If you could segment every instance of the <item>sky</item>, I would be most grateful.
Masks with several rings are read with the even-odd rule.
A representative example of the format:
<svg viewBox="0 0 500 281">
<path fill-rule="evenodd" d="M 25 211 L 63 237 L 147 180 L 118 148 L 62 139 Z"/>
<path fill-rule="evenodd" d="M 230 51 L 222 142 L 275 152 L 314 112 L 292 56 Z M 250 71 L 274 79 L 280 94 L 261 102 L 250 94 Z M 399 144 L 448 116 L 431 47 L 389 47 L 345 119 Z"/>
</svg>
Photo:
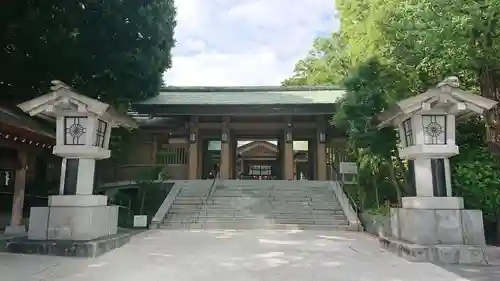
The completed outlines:
<svg viewBox="0 0 500 281">
<path fill-rule="evenodd" d="M 335 16 L 334 0 L 176 0 L 177 12 L 177 26 L 175 30 L 176 47 L 172 51 L 172 68 L 165 73 L 164 78 L 167 85 L 184 86 L 234 86 L 277 85 L 292 74 L 295 63 L 306 56 L 311 47 L 314 38 L 318 36 L 326 36 L 339 29 L 339 23 Z"/>
</svg>

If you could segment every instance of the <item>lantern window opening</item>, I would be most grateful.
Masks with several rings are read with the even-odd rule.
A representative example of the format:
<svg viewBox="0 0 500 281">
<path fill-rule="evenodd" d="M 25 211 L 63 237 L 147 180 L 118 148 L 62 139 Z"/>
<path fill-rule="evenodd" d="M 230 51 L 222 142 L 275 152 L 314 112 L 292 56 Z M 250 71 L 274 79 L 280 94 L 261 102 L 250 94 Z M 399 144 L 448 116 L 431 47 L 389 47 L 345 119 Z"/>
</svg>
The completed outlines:
<svg viewBox="0 0 500 281">
<path fill-rule="evenodd" d="M 422 126 L 424 137 L 424 145 L 443 145 L 447 144 L 447 136 L 446 131 L 447 115 L 422 115 Z"/>
<path fill-rule="evenodd" d="M 77 116 L 66 116 L 64 119 L 64 126 L 65 130 L 64 139 L 64 145 L 85 145 L 85 143 L 87 117 Z"/>
<path fill-rule="evenodd" d="M 403 127 L 405 144 L 406 147 L 411 146 L 415 145 L 414 144 L 413 132 L 411 124 L 411 118 L 409 118 L 402 122 Z"/>
<path fill-rule="evenodd" d="M 104 148 L 105 138 L 108 124 L 106 122 L 99 119 L 98 122 L 98 124 L 96 132 L 96 139 L 95 146 L 97 146 L 103 148 Z"/>
</svg>

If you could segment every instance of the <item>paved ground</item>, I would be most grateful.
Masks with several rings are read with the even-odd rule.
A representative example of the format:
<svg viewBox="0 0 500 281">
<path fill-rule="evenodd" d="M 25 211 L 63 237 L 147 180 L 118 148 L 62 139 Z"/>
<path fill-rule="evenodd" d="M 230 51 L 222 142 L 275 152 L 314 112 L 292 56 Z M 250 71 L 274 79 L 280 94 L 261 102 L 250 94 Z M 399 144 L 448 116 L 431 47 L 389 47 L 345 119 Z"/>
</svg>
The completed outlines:
<svg viewBox="0 0 500 281">
<path fill-rule="evenodd" d="M 186 281 L 190 280 L 219 281 L 392 281 L 462 281 L 467 280 L 437 266 L 425 263 L 410 263 L 378 248 L 376 241 L 370 235 L 352 232 L 290 231 L 195 231 L 156 230 L 138 234 L 128 245 L 96 259 L 81 259 L 26 255 L 0 254 L 0 281 L 82 281 L 101 280 L 112 281 L 165 280 Z M 489 279 L 474 279 L 480 281 L 484 281 Z M 494 280 L 500 280 L 498 276 Z"/>
</svg>

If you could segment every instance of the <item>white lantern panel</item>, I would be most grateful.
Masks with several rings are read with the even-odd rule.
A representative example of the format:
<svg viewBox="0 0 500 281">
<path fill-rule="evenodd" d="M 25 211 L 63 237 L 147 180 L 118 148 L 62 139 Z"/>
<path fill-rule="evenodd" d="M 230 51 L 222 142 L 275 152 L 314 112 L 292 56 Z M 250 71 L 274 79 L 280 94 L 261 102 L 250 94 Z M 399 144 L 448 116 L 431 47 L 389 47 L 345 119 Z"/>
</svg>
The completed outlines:
<svg viewBox="0 0 500 281">
<path fill-rule="evenodd" d="M 422 122 L 424 137 L 424 144 L 429 145 L 442 145 L 446 144 L 446 115 L 422 115 Z"/>
<path fill-rule="evenodd" d="M 402 134 L 401 139 L 403 142 L 405 147 L 413 146 L 414 144 L 414 139 L 413 130 L 411 124 L 411 118 L 409 118 L 402 122 L 403 132 L 403 136 Z"/>
<path fill-rule="evenodd" d="M 87 121 L 88 121 L 87 117 L 76 116 L 72 117 L 73 116 L 64 117 L 64 128 L 65 132 L 64 139 L 64 145 L 85 145 L 87 130 Z"/>
<path fill-rule="evenodd" d="M 98 124 L 96 128 L 96 140 L 94 145 L 99 147 L 104 148 L 106 134 L 107 132 L 108 126 L 107 122 L 100 120 L 98 120 Z"/>
</svg>

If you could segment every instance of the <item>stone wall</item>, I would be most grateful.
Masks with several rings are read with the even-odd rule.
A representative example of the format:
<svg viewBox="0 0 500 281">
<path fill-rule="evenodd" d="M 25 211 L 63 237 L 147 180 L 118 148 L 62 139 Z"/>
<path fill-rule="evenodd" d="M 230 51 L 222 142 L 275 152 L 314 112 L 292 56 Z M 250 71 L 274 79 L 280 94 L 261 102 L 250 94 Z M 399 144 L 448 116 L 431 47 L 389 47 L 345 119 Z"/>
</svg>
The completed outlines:
<svg viewBox="0 0 500 281">
<path fill-rule="evenodd" d="M 363 225 L 365 231 L 374 235 L 381 237 L 388 237 L 391 233 L 390 217 L 382 215 L 376 214 L 372 214 L 365 212 L 359 215 L 361 221 Z"/>
</svg>

